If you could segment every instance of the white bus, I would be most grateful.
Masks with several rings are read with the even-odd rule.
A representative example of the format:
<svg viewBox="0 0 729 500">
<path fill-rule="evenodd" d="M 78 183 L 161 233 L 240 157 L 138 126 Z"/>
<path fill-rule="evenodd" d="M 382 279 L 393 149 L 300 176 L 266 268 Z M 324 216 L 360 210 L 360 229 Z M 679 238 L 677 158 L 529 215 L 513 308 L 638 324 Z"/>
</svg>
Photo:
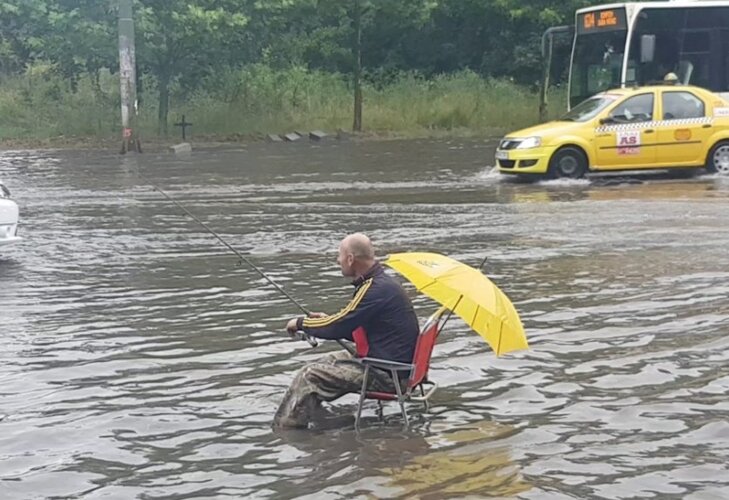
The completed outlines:
<svg viewBox="0 0 729 500">
<path fill-rule="evenodd" d="M 700 86 L 729 98 L 729 0 L 676 0 L 609 4 L 577 10 L 576 14 L 569 75 L 569 107 L 573 106 L 595 93 L 611 88 L 646 84 L 663 80 L 669 72 L 675 73 L 681 83 Z"/>
</svg>

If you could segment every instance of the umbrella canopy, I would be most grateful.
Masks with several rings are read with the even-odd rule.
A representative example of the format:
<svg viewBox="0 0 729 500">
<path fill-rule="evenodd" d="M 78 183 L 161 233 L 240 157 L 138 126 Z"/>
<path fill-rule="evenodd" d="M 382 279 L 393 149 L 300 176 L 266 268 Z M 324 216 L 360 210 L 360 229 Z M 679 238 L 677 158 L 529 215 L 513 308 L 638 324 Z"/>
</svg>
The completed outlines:
<svg viewBox="0 0 729 500">
<path fill-rule="evenodd" d="M 389 256 L 383 263 L 399 273 L 408 280 L 421 292 L 444 306 L 463 319 L 469 326 L 486 340 L 497 356 L 512 351 L 529 348 L 521 321 L 515 308 L 506 295 L 479 270 L 443 255 L 432 253 L 397 253 Z"/>
</svg>

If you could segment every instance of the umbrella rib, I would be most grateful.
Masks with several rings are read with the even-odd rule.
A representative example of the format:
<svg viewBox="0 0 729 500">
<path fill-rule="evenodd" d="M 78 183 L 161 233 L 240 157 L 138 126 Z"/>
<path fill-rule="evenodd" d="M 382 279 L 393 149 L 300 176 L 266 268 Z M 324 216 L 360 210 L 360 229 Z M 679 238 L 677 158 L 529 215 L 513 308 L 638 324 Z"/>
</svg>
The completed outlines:
<svg viewBox="0 0 729 500">
<path fill-rule="evenodd" d="M 435 279 L 432 280 L 432 281 L 425 285 L 419 288 L 421 289 L 418 290 L 422 291 L 426 288 L 431 286 L 432 285 L 437 283 L 439 282 Z"/>
<path fill-rule="evenodd" d="M 503 325 L 503 321 L 501 321 L 499 333 L 499 340 L 498 342 L 496 355 L 498 356 L 500 355 L 501 345 L 502 335 Z"/>
<path fill-rule="evenodd" d="M 472 328 L 475 324 L 476 318 L 478 314 L 479 310 L 479 306 L 477 305 L 476 305 L 474 315 L 471 321 L 470 326 L 472 326 Z"/>
</svg>

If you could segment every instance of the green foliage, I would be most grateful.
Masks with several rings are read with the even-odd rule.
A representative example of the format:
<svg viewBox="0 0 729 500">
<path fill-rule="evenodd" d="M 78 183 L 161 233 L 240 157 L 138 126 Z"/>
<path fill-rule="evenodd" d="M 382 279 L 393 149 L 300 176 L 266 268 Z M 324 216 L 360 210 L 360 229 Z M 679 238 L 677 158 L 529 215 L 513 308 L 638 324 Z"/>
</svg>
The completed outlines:
<svg viewBox="0 0 729 500">
<path fill-rule="evenodd" d="M 311 105 L 329 117 L 327 121 L 346 128 L 352 105 L 345 99 L 352 91 L 355 7 L 360 6 L 362 34 L 361 57 L 365 96 L 365 128 L 386 129 L 398 121 L 387 107 L 392 96 L 402 92 L 418 102 L 418 116 L 408 114 L 416 110 L 402 109 L 408 123 L 435 130 L 484 125 L 452 88 L 475 78 L 484 92 L 500 95 L 488 82 L 510 79 L 519 84 L 534 85 L 540 76 L 540 37 L 545 27 L 572 22 L 575 9 L 594 2 L 583 0 L 313 0 L 134 0 L 137 62 L 142 102 L 142 121 L 146 127 L 156 113 L 160 133 L 165 133 L 168 112 L 201 104 L 230 103 L 241 113 L 259 113 L 263 116 L 295 116 Z M 117 0 L 0 0 L 0 77 L 15 82 L 3 95 L 15 92 L 25 103 L 56 99 L 60 102 L 48 102 L 48 116 L 72 102 L 74 93 L 90 92 L 91 99 L 78 99 L 78 109 L 109 105 L 110 94 L 99 89 L 105 79 L 118 71 Z M 19 85 L 41 66 L 50 84 Z M 64 118 L 55 116 L 45 130 L 62 133 Z M 22 124 L 6 125 L 6 130 L 31 130 L 31 120 L 19 120 Z M 209 118 L 211 130 L 219 115 L 199 105 L 200 112 Z M 555 74 L 563 74 L 565 65 L 555 62 Z M 14 102 L 2 105 L 23 115 Z M 450 84 L 448 95 L 433 93 Z M 314 85 L 324 85 L 329 93 L 317 92 Z M 105 122 L 93 129 L 105 133 Z M 328 109 L 320 99 L 333 100 Z M 350 109 L 340 117 L 339 110 Z"/>
<path fill-rule="evenodd" d="M 24 74 L 6 79 L 0 91 L 0 137 L 21 139 L 30 138 L 43 138 L 65 136 L 107 136 L 118 131 L 118 111 L 112 111 L 119 107 L 118 88 L 117 79 L 107 72 L 103 72 L 98 82 L 89 75 L 81 77 L 74 88 L 68 80 L 57 75 L 50 65 L 30 66 Z"/>
<path fill-rule="evenodd" d="M 194 88 L 198 82 L 228 60 L 241 31 L 246 27 L 249 18 L 243 9 L 248 2 L 229 0 L 139 0 L 135 14 L 138 66 L 155 77 L 158 83 L 158 106 L 159 130 L 166 134 L 170 84 L 179 79 L 183 86 Z"/>
<path fill-rule="evenodd" d="M 264 64 L 254 64 L 237 70 L 208 76 L 199 90 L 189 95 L 178 85 L 171 88 L 171 114 L 175 119 L 184 113 L 194 124 L 191 131 L 193 137 L 213 136 L 222 137 L 319 129 L 331 131 L 348 127 L 351 121 L 351 96 L 347 75 L 308 70 L 300 66 L 276 72 Z M 495 135 L 534 123 L 537 117 L 536 94 L 525 88 L 503 80 L 485 80 L 471 70 L 427 79 L 415 73 L 392 75 L 389 83 L 378 88 L 366 83 L 364 93 L 368 116 L 369 130 L 380 133 L 420 136 L 466 134 Z M 96 137 L 105 139 L 118 137 L 119 109 L 118 85 L 115 76 L 106 71 L 99 72 L 97 79 L 89 75 L 80 77 L 74 90 L 67 80 L 57 75 L 49 65 L 32 66 L 23 74 L 8 79 L 0 89 L 0 139 Z M 139 125 L 144 139 L 156 135 L 156 107 L 150 104 L 141 114 Z M 144 85 L 155 88 L 154 78 L 148 77 Z M 553 101 L 553 109 L 562 110 L 565 104 Z"/>
</svg>

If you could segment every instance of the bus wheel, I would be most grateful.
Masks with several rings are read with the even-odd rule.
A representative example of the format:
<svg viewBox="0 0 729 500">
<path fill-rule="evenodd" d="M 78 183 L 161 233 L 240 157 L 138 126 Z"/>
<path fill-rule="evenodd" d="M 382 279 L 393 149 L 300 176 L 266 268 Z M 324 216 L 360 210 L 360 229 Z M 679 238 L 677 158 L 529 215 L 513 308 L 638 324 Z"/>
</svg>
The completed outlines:
<svg viewBox="0 0 729 500">
<path fill-rule="evenodd" d="M 565 147 L 556 151 L 550 160 L 548 170 L 550 177 L 555 178 L 563 177 L 577 179 L 582 178 L 587 170 L 587 160 L 584 153 L 580 149 L 573 147 Z"/>
<path fill-rule="evenodd" d="M 722 174 L 723 175 L 729 175 L 729 141 L 721 141 L 712 147 L 707 160 L 706 168 L 709 172 Z"/>
</svg>

